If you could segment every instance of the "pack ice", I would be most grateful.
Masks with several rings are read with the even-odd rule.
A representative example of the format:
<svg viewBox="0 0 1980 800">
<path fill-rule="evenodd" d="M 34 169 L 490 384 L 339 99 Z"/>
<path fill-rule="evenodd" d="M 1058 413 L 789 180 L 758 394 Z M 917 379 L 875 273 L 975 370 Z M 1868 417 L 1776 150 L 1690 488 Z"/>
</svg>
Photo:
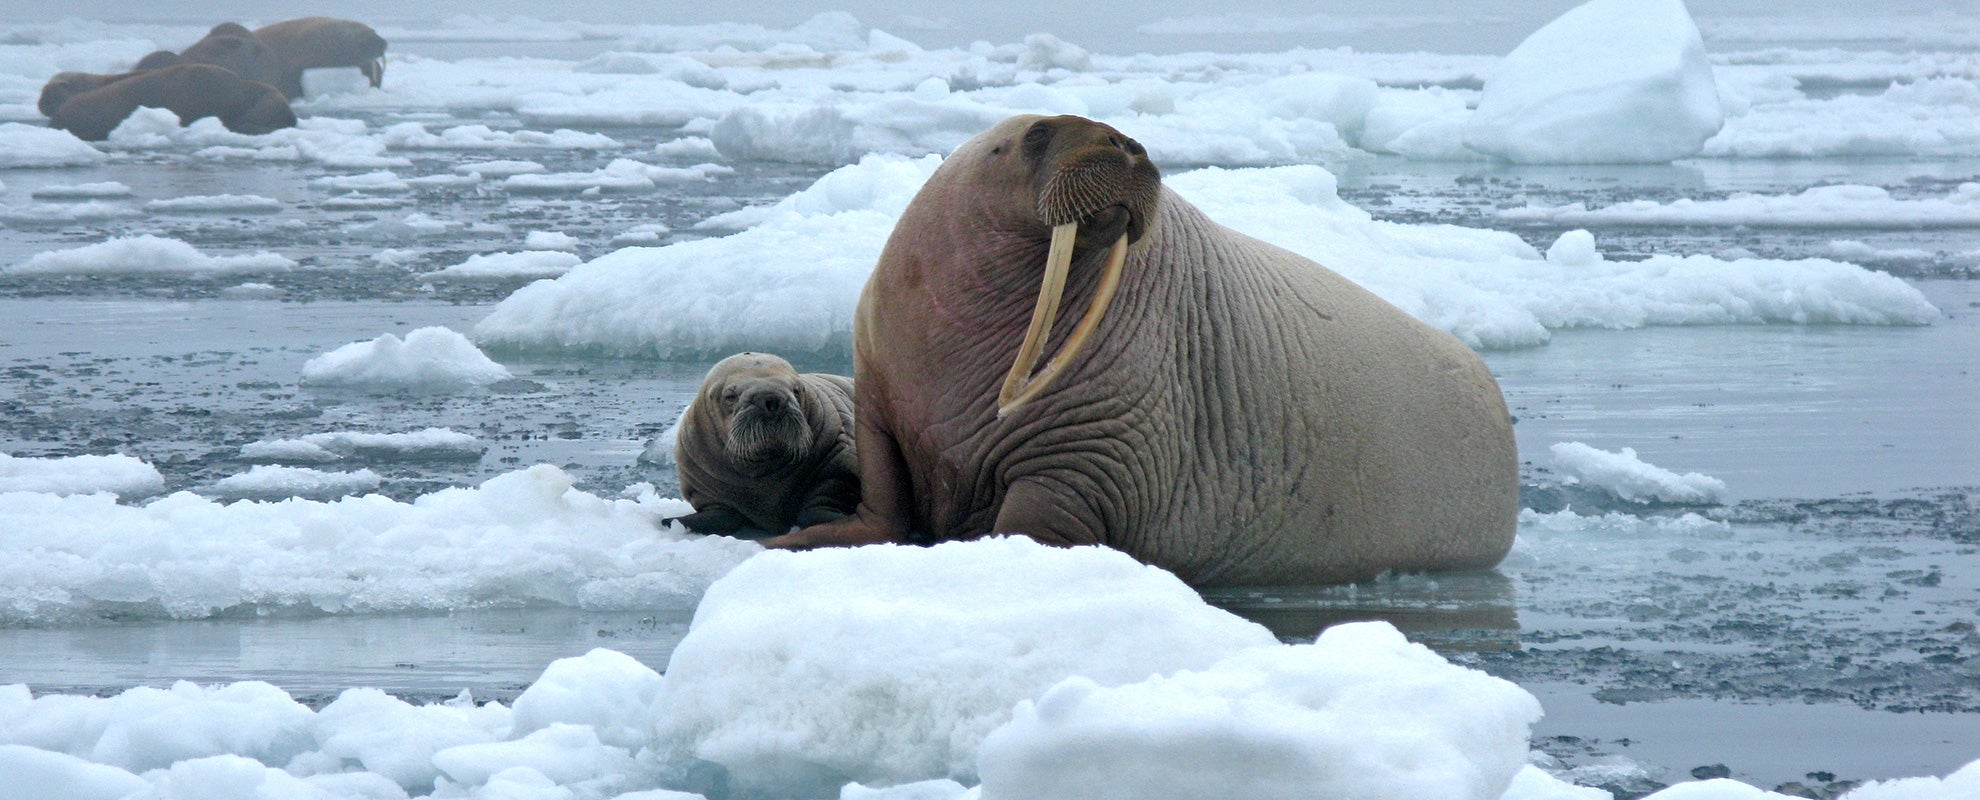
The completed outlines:
<svg viewBox="0 0 1980 800">
<path fill-rule="evenodd" d="M 1464 131 L 1464 142 L 1469 148 L 1514 162 L 1539 164 L 1660 163 L 1696 155 L 1724 123 L 1725 114 L 1699 32 L 1681 0 L 1593 0 L 1573 9 L 1529 36 L 1488 75 L 1482 96 Z"/>
</svg>

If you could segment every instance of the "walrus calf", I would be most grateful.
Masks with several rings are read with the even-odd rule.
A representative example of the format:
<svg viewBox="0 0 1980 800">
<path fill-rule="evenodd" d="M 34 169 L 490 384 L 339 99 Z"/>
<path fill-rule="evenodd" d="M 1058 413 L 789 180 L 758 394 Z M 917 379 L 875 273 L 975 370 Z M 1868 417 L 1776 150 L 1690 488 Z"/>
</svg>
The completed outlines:
<svg viewBox="0 0 1980 800">
<path fill-rule="evenodd" d="M 1320 264 L 1219 225 L 1163 185 L 1143 146 L 1108 125 L 1077 117 L 1018 116 L 997 124 L 952 153 L 903 211 L 861 296 L 854 321 L 857 447 L 863 496 L 854 516 L 765 541 L 785 548 L 1022 534 L 1053 544 L 1108 544 L 1197 585 L 1313 584 L 1363 580 L 1386 571 L 1486 568 L 1501 560 L 1512 542 L 1518 504 L 1518 465 L 1508 410 L 1493 376 L 1473 351 Z M 1061 303 L 1087 309 L 1078 320 L 1057 314 Z"/>
<path fill-rule="evenodd" d="M 306 70 L 319 68 L 356 67 L 365 75 L 372 88 L 382 87 L 386 40 L 370 27 L 356 21 L 324 17 L 306 17 L 271 24 L 254 30 L 254 34 L 278 55 L 282 63 L 283 74 L 273 84 L 293 98 L 302 96 L 301 74 Z"/>
<path fill-rule="evenodd" d="M 217 117 L 231 131 L 246 134 L 262 134 L 296 125 L 297 119 L 283 94 L 270 85 L 243 80 L 227 69 L 205 64 L 181 64 L 125 76 L 115 81 L 70 97 L 50 114 L 50 124 L 91 142 L 103 140 L 139 107 L 165 108 L 178 116 L 183 126 L 203 117 Z"/>
<path fill-rule="evenodd" d="M 786 360 L 769 354 L 741 353 L 720 361 L 708 373 L 695 399 L 683 414 L 674 448 L 683 496 L 696 511 L 676 520 L 695 532 L 728 534 L 754 538 L 784 533 L 794 526 L 807 526 L 835 520 L 850 513 L 859 500 L 858 467 L 853 438 L 853 382 L 843 376 L 796 372 Z"/>
</svg>

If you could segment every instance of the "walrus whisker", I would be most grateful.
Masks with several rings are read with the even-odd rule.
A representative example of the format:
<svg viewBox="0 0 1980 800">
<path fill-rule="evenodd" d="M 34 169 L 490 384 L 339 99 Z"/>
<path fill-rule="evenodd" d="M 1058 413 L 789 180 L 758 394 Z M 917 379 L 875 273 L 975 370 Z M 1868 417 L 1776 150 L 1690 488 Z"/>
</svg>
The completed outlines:
<svg viewBox="0 0 1980 800">
<path fill-rule="evenodd" d="M 1012 366 L 1001 388 L 998 400 L 1000 417 L 1004 409 L 1023 388 L 1041 356 L 1044 343 L 1056 318 L 1056 313 L 1062 299 L 1078 229 L 1077 221 L 1054 226 L 1038 297 L 1030 325 Z"/>
<path fill-rule="evenodd" d="M 1124 233 L 1111 247 L 1100 283 L 1090 306 L 1057 355 L 1008 402 L 1001 402 L 997 413 L 1000 418 L 1033 399 L 1045 390 L 1084 348 L 1109 307 L 1123 276 L 1129 237 Z"/>
</svg>

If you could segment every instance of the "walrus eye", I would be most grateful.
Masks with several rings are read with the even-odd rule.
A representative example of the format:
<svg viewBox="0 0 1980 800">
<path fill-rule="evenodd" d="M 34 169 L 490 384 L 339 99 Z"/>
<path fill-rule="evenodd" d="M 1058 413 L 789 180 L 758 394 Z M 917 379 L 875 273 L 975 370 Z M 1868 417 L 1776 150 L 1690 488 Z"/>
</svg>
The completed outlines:
<svg viewBox="0 0 1980 800">
<path fill-rule="evenodd" d="M 1042 156 L 1053 137 L 1054 133 L 1050 125 L 1041 122 L 1033 125 L 1026 133 L 1023 142 L 1026 153 L 1033 157 Z"/>
</svg>

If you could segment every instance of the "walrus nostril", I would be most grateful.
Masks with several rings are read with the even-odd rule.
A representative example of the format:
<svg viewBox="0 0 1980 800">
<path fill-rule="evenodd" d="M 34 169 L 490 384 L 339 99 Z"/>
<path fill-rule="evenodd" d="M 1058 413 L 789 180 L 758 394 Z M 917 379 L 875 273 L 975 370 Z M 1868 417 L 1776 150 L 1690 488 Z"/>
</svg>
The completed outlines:
<svg viewBox="0 0 1980 800">
<path fill-rule="evenodd" d="M 782 397 L 773 392 L 762 392 L 749 397 L 748 401 L 766 415 L 775 415 L 781 413 L 784 409 L 786 404 Z"/>
</svg>

